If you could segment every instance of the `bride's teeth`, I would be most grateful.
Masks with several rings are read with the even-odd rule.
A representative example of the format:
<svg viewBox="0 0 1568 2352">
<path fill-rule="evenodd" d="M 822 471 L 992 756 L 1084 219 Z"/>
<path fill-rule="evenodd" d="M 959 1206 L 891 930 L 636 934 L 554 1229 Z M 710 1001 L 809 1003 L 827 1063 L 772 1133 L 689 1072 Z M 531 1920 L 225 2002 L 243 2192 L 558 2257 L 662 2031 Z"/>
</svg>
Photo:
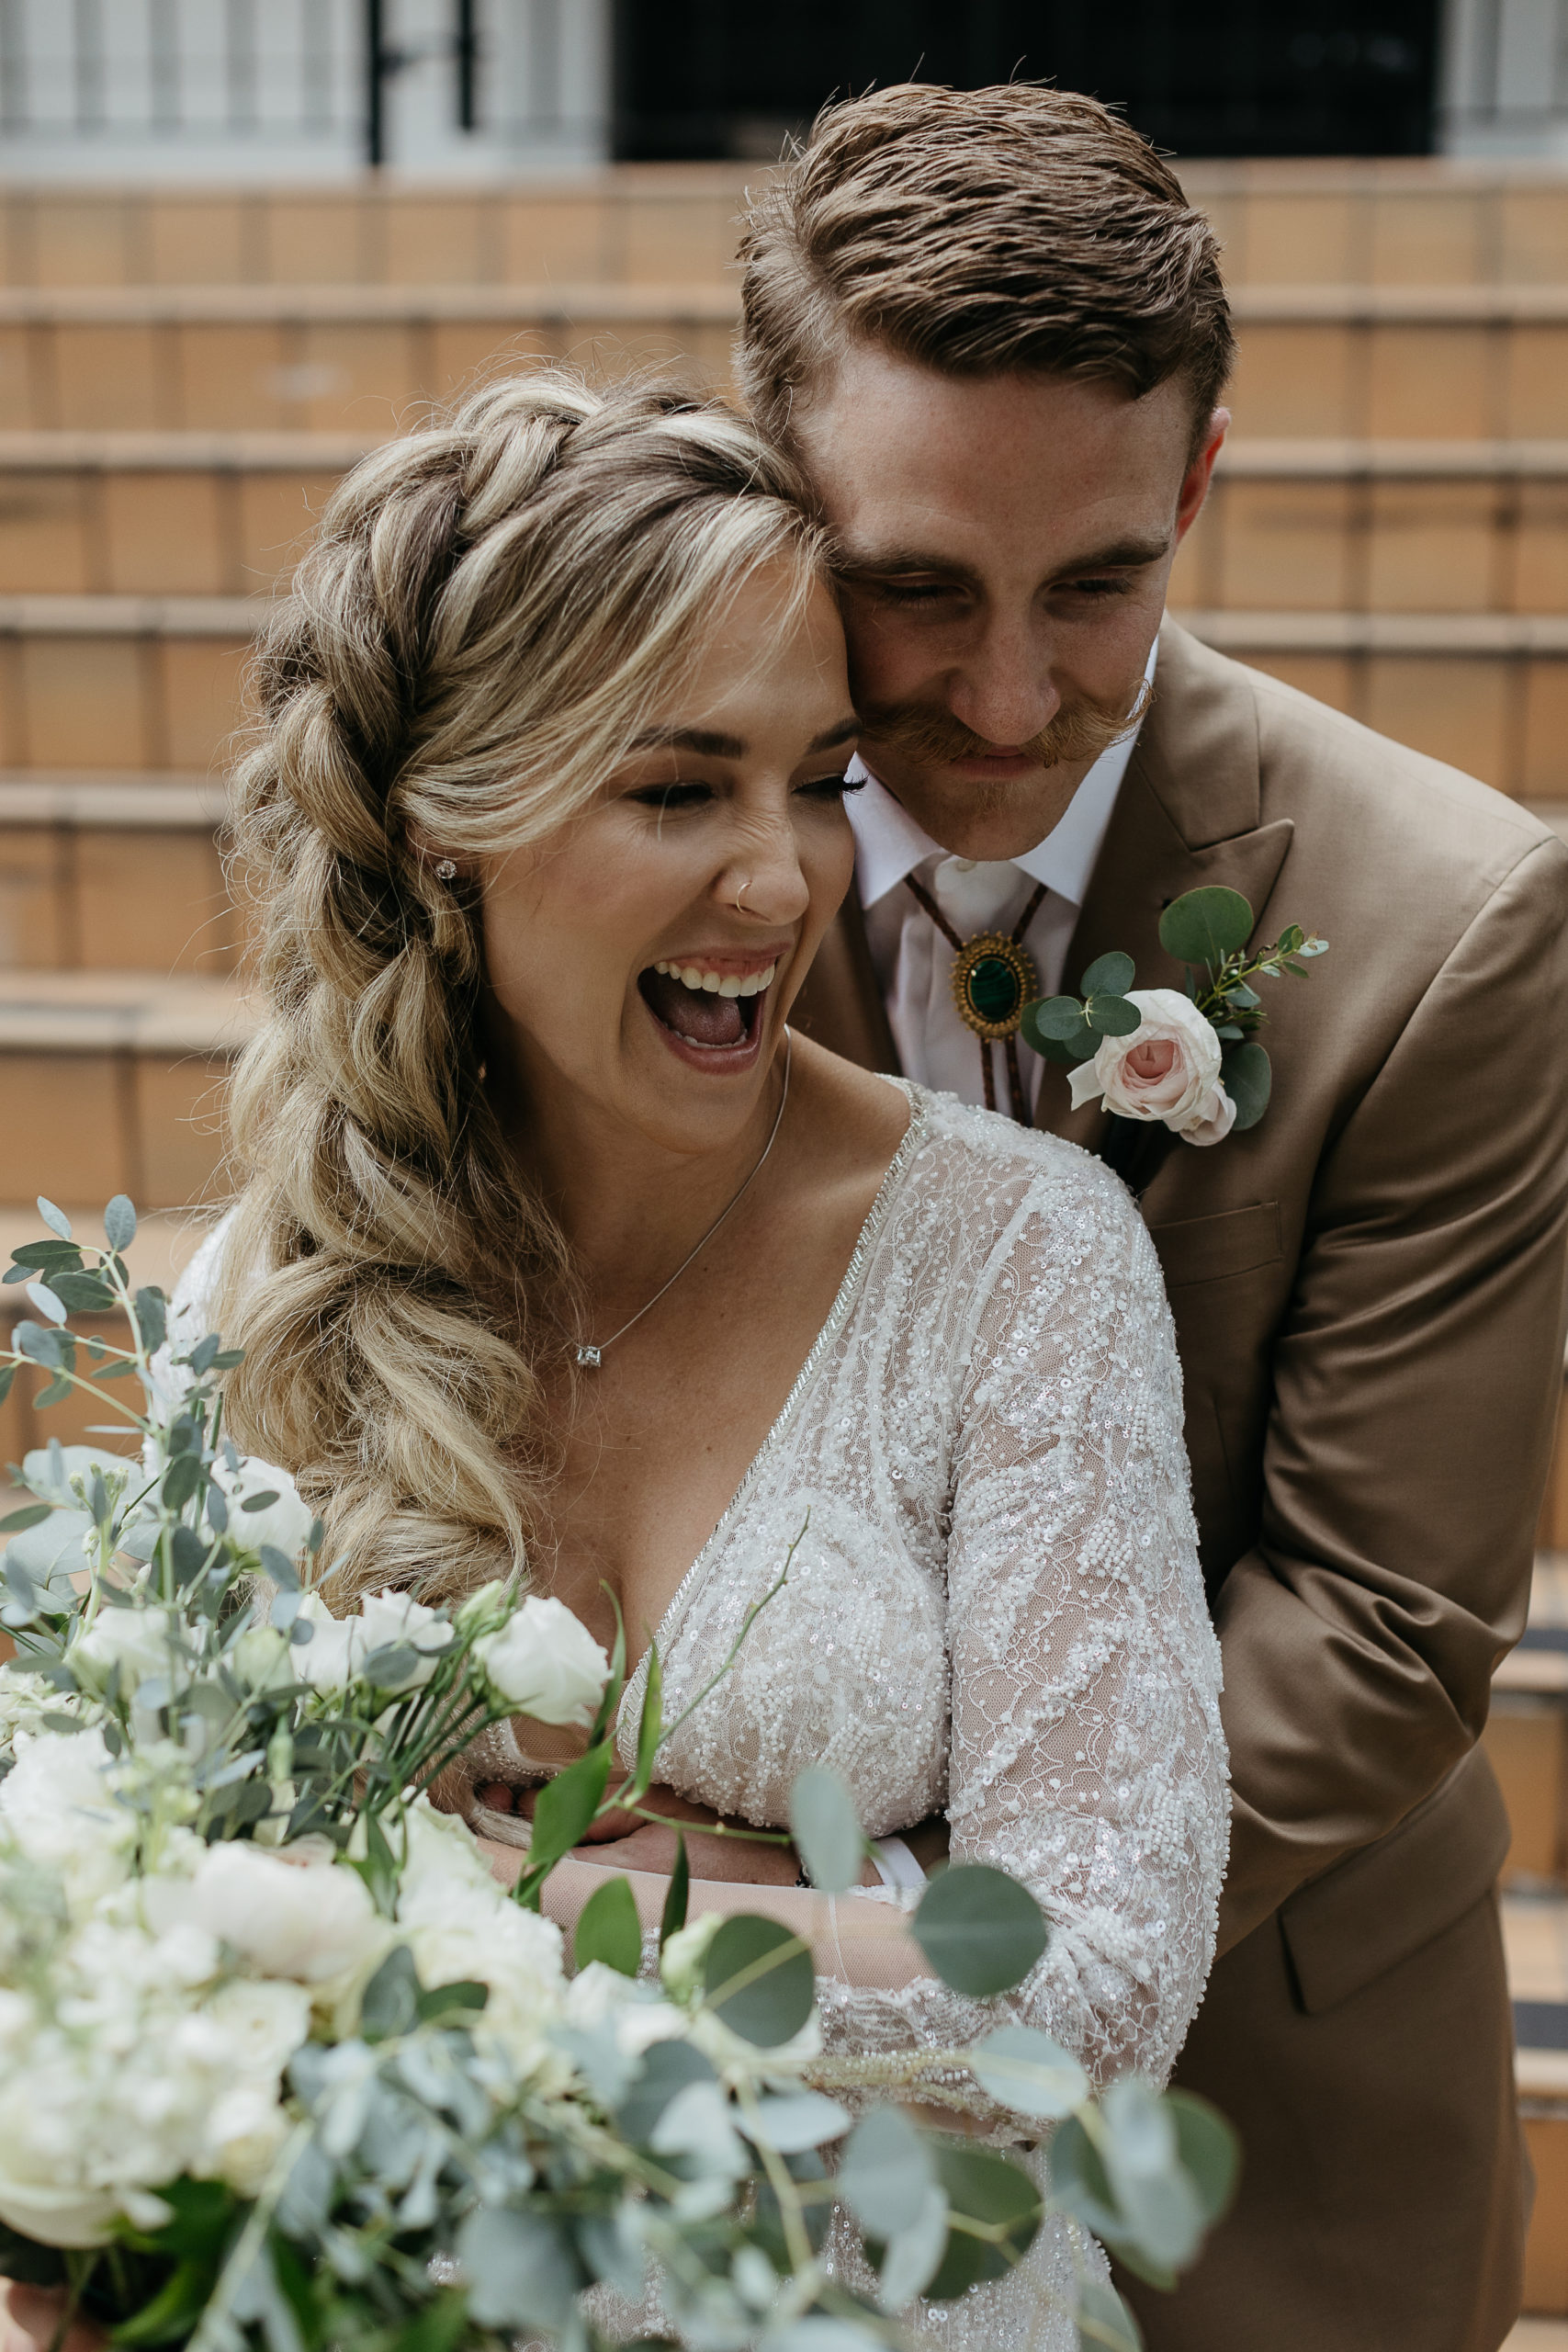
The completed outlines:
<svg viewBox="0 0 1568 2352">
<path fill-rule="evenodd" d="M 718 985 L 717 992 L 721 997 L 732 999 L 741 995 L 745 984 L 739 978 L 732 976 L 725 978 Z"/>
<path fill-rule="evenodd" d="M 721 976 L 712 971 L 703 974 L 702 986 L 705 992 L 717 993 L 722 986 Z"/>
<path fill-rule="evenodd" d="M 700 970 L 693 966 L 680 968 L 679 976 L 683 985 L 690 990 L 700 991 L 703 986 L 703 977 Z"/>
</svg>

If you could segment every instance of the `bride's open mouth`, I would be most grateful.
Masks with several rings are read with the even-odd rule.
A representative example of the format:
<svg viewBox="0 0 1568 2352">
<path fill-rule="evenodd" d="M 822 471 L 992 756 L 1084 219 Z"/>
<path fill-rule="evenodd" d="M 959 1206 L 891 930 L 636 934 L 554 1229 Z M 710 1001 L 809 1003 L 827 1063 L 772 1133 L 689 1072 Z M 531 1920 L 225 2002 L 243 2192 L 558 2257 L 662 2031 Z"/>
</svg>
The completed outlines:
<svg viewBox="0 0 1568 2352">
<path fill-rule="evenodd" d="M 758 970 L 744 972 L 719 969 L 705 963 L 657 962 L 639 975 L 638 991 L 669 1045 L 682 1058 L 714 1070 L 741 1068 L 753 1058 L 761 1037 L 766 996 L 778 970 L 778 958 Z"/>
</svg>

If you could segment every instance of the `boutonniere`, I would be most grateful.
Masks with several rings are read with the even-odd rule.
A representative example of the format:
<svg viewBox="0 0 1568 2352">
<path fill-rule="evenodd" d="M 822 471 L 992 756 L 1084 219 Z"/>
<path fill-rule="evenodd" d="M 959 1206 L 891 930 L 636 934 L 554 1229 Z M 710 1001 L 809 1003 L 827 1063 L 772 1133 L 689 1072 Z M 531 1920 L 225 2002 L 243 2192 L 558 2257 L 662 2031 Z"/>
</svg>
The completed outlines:
<svg viewBox="0 0 1568 2352">
<path fill-rule="evenodd" d="M 1268 1017 L 1253 981 L 1307 976 L 1310 961 L 1326 951 L 1329 942 L 1292 924 L 1272 945 L 1247 955 L 1255 917 L 1244 894 L 1212 885 L 1186 893 L 1166 908 L 1158 927 L 1161 947 L 1187 967 L 1185 992 L 1164 988 L 1137 991 L 1134 959 L 1119 950 L 1100 956 L 1081 977 L 1081 996 L 1062 995 L 1032 1002 L 1022 1015 L 1023 1036 L 1043 1057 L 1069 1067 L 1073 1108 L 1100 1097 L 1113 1117 L 1143 1123 L 1159 1123 L 1189 1144 L 1206 1147 L 1258 1123 L 1270 1101 L 1271 1069 L 1268 1053 L 1255 1035 Z"/>
</svg>

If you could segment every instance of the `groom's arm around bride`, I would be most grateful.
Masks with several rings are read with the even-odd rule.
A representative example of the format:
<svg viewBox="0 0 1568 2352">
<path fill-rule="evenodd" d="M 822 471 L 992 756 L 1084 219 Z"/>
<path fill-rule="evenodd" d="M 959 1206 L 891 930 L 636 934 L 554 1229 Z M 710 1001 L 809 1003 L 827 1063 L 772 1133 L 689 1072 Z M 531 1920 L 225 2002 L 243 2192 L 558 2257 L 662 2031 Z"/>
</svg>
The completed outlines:
<svg viewBox="0 0 1568 2352">
<path fill-rule="evenodd" d="M 1176 2078 L 1209 2093 L 1240 2126 L 1247 2165 L 1236 2213 L 1177 2297 L 1136 2296 L 1156 2352 L 1495 2352 L 1517 2309 L 1524 2201 L 1495 1883 L 1507 1829 L 1480 1739 L 1495 1664 L 1521 1629 L 1562 1358 L 1568 1170 L 1568 1069 L 1556 1041 L 1568 976 L 1568 854 L 1525 810 L 1159 624 L 1171 556 L 1201 503 L 1225 418 L 1214 412 L 1230 345 L 1213 238 L 1151 151 L 1092 102 L 1025 87 L 966 95 L 909 88 L 839 108 L 752 224 L 741 365 L 760 413 L 804 458 L 840 544 L 854 688 L 868 722 L 857 888 L 800 1003 L 805 1025 L 845 1053 L 979 1095 L 980 1061 L 949 1011 L 942 948 L 919 909 L 970 904 L 958 930 L 1014 931 L 1049 995 L 1112 947 L 1134 956 L 1140 988 L 1181 985 L 1156 936 L 1163 906 L 1206 882 L 1243 891 L 1265 939 L 1299 922 L 1333 944 L 1308 987 L 1277 982 L 1267 999 L 1275 1096 L 1261 1124 L 1204 1150 L 1176 1142 L 1143 1195 L 1177 1318 L 1204 1568 L 1224 1650 L 1235 1816 L 1218 1966 Z M 1063 1073 L 1019 1057 L 1036 1122 L 1097 1148 L 1104 1113 L 1071 1111 Z M 1104 752 L 1103 720 L 1132 712 L 1159 631 L 1153 700 L 1131 752 Z M 987 1091 L 1009 1102 L 998 1047 Z"/>
</svg>

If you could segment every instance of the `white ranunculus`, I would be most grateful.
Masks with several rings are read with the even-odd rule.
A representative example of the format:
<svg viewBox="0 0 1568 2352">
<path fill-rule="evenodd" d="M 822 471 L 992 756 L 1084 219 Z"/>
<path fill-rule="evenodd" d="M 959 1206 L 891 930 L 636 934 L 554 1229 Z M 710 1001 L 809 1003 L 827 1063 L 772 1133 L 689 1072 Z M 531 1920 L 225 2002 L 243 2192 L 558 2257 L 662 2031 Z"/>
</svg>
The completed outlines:
<svg viewBox="0 0 1568 2352">
<path fill-rule="evenodd" d="M 272 1625 L 253 1625 L 235 1642 L 226 1656 L 230 1668 L 243 1687 L 257 1693 L 292 1685 L 296 1679 L 294 1661 L 296 1654 L 287 1634 Z"/>
<path fill-rule="evenodd" d="M 263 1976 L 310 1985 L 325 1983 L 363 1966 L 389 1939 L 364 1882 L 352 1869 L 315 1861 L 297 1866 L 282 1852 L 244 1842 L 218 1843 L 205 1851 L 189 1878 L 156 1877 L 144 1882 L 143 1906 L 149 1924 L 159 1934 L 185 1922 L 207 1928 L 232 1950 L 245 1967 Z"/>
<path fill-rule="evenodd" d="M 362 1604 L 364 1656 L 397 1646 L 410 1647 L 418 1653 L 418 1662 L 394 1680 L 378 1687 L 402 1691 L 423 1687 L 434 1677 L 440 1654 L 455 1640 L 455 1628 L 434 1611 L 409 1596 L 388 1588 L 380 1595 L 367 1596 Z"/>
<path fill-rule="evenodd" d="M 660 1998 L 652 1985 L 628 1977 L 596 1961 L 579 1970 L 565 1990 L 565 2021 L 570 2027 L 589 2032 L 608 2026 L 623 2056 L 639 2057 L 657 2041 L 684 2037 L 688 2022 L 684 2012 L 669 2000 Z"/>
<path fill-rule="evenodd" d="M 501 1631 L 476 1643 L 475 1653 L 501 1700 L 533 1719 L 547 1724 L 588 1727 L 599 1704 L 611 1670 L 606 1654 L 576 1616 L 558 1600 L 530 1596 Z"/>
<path fill-rule="evenodd" d="M 280 1467 L 250 1456 L 233 1472 L 220 1457 L 213 1465 L 212 1475 L 230 1508 L 229 1533 L 247 1549 L 259 1552 L 264 1544 L 278 1550 L 293 1564 L 302 1557 L 313 1523 L 313 1514 L 299 1495 L 292 1477 Z M 276 1498 L 254 1511 L 243 1508 L 246 1499 L 266 1493 Z"/>
<path fill-rule="evenodd" d="M 168 1674 L 176 1653 L 171 1654 L 171 1635 L 178 1622 L 170 1611 L 161 1608 L 117 1607 L 103 1605 L 90 1629 L 80 1636 L 66 1653 L 66 1662 L 88 1687 L 101 1692 L 118 1665 L 121 1694 L 129 1695 L 146 1677 Z"/>
<path fill-rule="evenodd" d="M 1221 1081 L 1222 1048 L 1213 1026 L 1182 992 L 1167 989 L 1129 992 L 1128 1000 L 1142 1014 L 1138 1028 L 1128 1035 L 1102 1038 L 1093 1058 L 1075 1068 L 1068 1076 L 1074 1109 L 1101 1096 L 1107 1112 L 1142 1122 L 1162 1122 L 1182 1138 L 1199 1146 L 1219 1142 L 1234 1123 L 1235 1110 Z"/>
</svg>

